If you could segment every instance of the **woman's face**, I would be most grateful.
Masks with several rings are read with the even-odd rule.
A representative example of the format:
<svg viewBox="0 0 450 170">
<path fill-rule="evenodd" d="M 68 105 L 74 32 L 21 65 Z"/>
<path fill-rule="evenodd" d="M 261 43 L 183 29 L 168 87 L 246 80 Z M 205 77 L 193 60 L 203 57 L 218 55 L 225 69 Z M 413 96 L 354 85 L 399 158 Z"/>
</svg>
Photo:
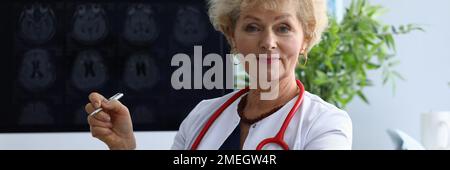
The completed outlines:
<svg viewBox="0 0 450 170">
<path fill-rule="evenodd" d="M 249 8 L 242 10 L 235 27 L 233 35 L 231 37 L 237 51 L 245 56 L 249 54 L 254 54 L 259 64 L 263 64 L 267 66 L 267 75 L 271 75 L 268 80 L 279 80 L 286 77 L 295 75 L 295 69 L 298 59 L 298 57 L 301 52 L 305 52 L 306 43 L 304 43 L 304 33 L 300 22 L 297 16 L 297 12 L 293 4 L 286 3 L 280 3 L 277 10 L 267 10 L 262 7 Z M 250 74 L 250 77 L 258 77 L 253 72 L 249 72 L 248 62 L 245 66 L 246 72 Z M 266 53 L 267 57 L 259 56 Z M 272 74 L 278 72 L 278 74 Z"/>
</svg>

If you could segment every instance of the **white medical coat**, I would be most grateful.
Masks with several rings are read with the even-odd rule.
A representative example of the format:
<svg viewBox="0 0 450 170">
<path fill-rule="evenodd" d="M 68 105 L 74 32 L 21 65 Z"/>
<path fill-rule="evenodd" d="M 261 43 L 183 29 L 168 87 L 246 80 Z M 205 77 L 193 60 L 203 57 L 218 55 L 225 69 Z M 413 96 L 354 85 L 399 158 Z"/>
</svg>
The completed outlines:
<svg viewBox="0 0 450 170">
<path fill-rule="evenodd" d="M 310 93 L 305 91 L 303 102 L 289 124 L 284 136 L 285 141 L 291 150 L 318 150 L 351 149 L 352 143 L 352 123 L 350 118 L 346 112 L 324 101 L 319 97 Z M 213 113 L 232 96 L 238 91 L 235 91 L 221 97 L 202 101 L 194 108 L 181 124 L 179 130 L 176 135 L 173 144 L 171 148 L 177 150 L 190 149 L 197 136 Z M 198 147 L 199 150 L 218 150 L 228 137 L 239 124 L 240 118 L 237 112 L 237 106 L 243 95 L 242 95 L 227 108 L 214 122 L 201 141 Z M 298 97 L 298 96 L 291 100 L 280 109 L 269 116 L 250 126 L 249 131 L 243 146 L 243 150 L 254 150 L 261 141 L 275 136 L 281 127 L 285 119 Z M 281 149 L 272 144 L 263 149 Z"/>
</svg>

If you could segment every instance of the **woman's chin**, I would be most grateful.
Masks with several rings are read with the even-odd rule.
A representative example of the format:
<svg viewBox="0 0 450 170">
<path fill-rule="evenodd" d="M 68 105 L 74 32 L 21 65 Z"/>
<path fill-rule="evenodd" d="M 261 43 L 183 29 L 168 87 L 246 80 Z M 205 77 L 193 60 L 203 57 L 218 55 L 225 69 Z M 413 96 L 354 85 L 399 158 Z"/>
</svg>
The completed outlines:
<svg viewBox="0 0 450 170">
<path fill-rule="evenodd" d="M 277 71 L 275 74 L 275 70 L 274 72 L 268 72 L 264 74 L 266 75 L 251 76 L 250 74 L 250 78 L 252 78 L 258 80 L 258 82 L 277 83 L 275 82 L 279 81 L 282 76 Z"/>
</svg>

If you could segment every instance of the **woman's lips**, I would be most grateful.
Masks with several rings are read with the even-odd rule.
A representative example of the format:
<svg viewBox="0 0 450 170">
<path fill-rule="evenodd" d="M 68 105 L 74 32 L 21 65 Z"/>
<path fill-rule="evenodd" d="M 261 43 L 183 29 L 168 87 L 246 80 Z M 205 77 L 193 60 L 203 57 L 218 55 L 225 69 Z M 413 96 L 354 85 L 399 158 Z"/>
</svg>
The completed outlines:
<svg viewBox="0 0 450 170">
<path fill-rule="evenodd" d="M 264 63 L 271 64 L 274 62 L 276 62 L 280 60 L 280 57 L 270 56 L 268 57 L 257 57 L 257 60 L 260 61 Z"/>
</svg>

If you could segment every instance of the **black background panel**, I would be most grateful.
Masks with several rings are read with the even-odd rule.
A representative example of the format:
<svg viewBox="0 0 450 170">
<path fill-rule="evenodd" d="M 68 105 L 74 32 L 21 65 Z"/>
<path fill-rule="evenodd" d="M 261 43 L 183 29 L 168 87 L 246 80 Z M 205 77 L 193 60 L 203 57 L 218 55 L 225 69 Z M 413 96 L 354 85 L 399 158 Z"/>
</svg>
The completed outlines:
<svg viewBox="0 0 450 170">
<path fill-rule="evenodd" d="M 180 123 L 199 101 L 220 96 L 230 91 L 220 89 L 210 90 L 173 90 L 171 83 L 171 75 L 177 68 L 170 65 L 171 57 L 178 53 L 184 53 L 193 57 L 194 45 L 202 45 L 203 54 L 216 53 L 223 56 L 229 49 L 223 36 L 212 28 L 208 18 L 205 0 L 180 1 L 172 0 L 158 1 L 93 1 L 56 0 L 54 1 L 8 1 L 0 2 L 0 27 L 1 71 L 2 76 L 1 83 L 2 94 L 0 116 L 0 132 L 47 132 L 88 131 L 88 127 L 84 107 L 88 100 L 88 93 L 95 91 L 109 97 L 120 91 L 125 94 L 121 100 L 130 110 L 135 130 L 140 131 L 145 130 L 156 131 L 177 130 Z"/>
</svg>

